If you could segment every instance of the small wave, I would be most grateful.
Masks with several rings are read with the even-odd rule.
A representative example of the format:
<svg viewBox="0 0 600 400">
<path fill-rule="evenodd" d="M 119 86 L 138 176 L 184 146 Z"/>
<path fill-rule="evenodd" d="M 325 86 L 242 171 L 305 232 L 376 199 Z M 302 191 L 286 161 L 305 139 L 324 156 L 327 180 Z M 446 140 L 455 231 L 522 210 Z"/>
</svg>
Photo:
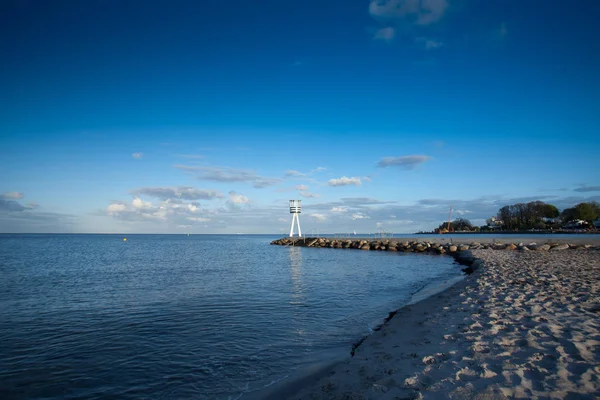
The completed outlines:
<svg viewBox="0 0 600 400">
<path fill-rule="evenodd" d="M 255 399 L 254 395 L 257 393 L 260 393 L 266 389 L 278 383 L 283 381 L 289 377 L 289 375 L 286 375 L 280 378 L 272 380 L 268 383 L 262 385 L 256 388 L 250 389 L 250 382 L 246 382 L 245 388 L 235 397 L 229 396 L 227 400 L 237 400 L 241 398 L 246 395 L 250 395 L 249 399 Z M 260 395 L 257 397 L 260 398 Z"/>
<path fill-rule="evenodd" d="M 265 388 L 267 388 L 279 382 L 283 381 L 283 380 L 288 378 L 289 376 L 290 375 L 285 375 L 285 376 L 279 379 L 273 380 L 269 383 L 263 386 Z"/>
<path fill-rule="evenodd" d="M 434 284 L 425 285 L 422 289 L 414 293 L 410 301 L 407 305 L 411 305 L 419 302 L 435 295 L 449 288 L 460 281 L 464 279 L 464 276 L 460 276 L 451 278 L 446 280 L 442 282 L 437 282 Z"/>
</svg>

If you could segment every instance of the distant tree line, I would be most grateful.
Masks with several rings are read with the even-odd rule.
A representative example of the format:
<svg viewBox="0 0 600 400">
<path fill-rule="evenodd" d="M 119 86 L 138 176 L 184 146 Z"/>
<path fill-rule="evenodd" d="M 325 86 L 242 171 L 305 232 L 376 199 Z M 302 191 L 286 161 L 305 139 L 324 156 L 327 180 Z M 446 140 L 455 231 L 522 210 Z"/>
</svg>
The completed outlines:
<svg viewBox="0 0 600 400">
<path fill-rule="evenodd" d="M 442 223 L 435 231 L 438 232 L 446 232 L 448 231 L 452 232 L 463 231 L 478 231 L 480 227 L 473 226 L 471 222 L 467 219 L 463 218 L 458 218 L 449 223 L 447 222 Z"/>
<path fill-rule="evenodd" d="M 593 226 L 593 221 L 600 217 L 600 204 L 596 202 L 584 202 L 560 212 L 556 206 L 539 201 L 535 201 L 527 203 L 519 203 L 512 205 L 508 205 L 500 208 L 497 214 L 497 218 L 503 222 L 503 229 L 510 230 L 542 229 L 553 228 L 561 228 L 563 225 L 575 220 L 585 221 L 586 225 Z"/>
<path fill-rule="evenodd" d="M 565 224 L 575 220 L 585 221 L 588 226 L 593 227 L 593 221 L 600 217 L 600 203 L 594 201 L 580 203 L 571 208 L 568 208 L 560 212 L 556 206 L 539 201 L 534 201 L 527 203 L 519 203 L 511 205 L 507 205 L 499 209 L 496 218 L 502 222 L 495 228 L 503 230 L 519 230 L 560 228 Z M 444 222 L 434 231 L 443 233 L 448 232 L 489 230 L 491 228 L 487 226 L 478 227 L 473 225 L 468 219 L 459 218 L 449 222 Z"/>
<path fill-rule="evenodd" d="M 503 227 L 510 230 L 517 229 L 531 229 L 533 228 L 542 229 L 546 228 L 546 224 L 555 218 L 561 216 L 558 208 L 553 205 L 545 203 L 541 201 L 534 201 L 527 203 L 519 203 L 505 206 L 499 209 L 496 217 L 503 222 Z"/>
<path fill-rule="evenodd" d="M 590 223 L 600 217 L 600 203 L 594 201 L 587 203 L 580 203 L 573 207 L 565 209 L 561 214 L 562 220 L 566 222 L 574 220 L 582 220 Z"/>
</svg>

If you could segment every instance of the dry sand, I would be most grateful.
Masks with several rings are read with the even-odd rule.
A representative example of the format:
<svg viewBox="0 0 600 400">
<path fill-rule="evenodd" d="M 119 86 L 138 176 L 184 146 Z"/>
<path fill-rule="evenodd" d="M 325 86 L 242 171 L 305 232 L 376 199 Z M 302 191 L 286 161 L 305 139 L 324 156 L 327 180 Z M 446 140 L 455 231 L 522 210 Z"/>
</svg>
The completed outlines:
<svg viewBox="0 0 600 400">
<path fill-rule="evenodd" d="M 403 308 L 380 330 L 371 335 L 356 349 L 354 357 L 334 367 L 331 373 L 298 392 L 292 399 L 380 399 L 441 398 L 464 399 L 547 398 L 600 399 L 600 251 L 568 250 L 553 252 L 474 250 L 472 255 L 484 261 L 483 267 L 448 290 L 415 304 Z"/>
</svg>

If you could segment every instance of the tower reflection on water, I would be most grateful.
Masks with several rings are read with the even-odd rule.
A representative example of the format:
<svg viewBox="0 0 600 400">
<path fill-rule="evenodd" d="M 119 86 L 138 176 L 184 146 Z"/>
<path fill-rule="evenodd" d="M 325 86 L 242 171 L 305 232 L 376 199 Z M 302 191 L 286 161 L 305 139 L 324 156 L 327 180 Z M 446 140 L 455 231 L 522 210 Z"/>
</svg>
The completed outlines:
<svg viewBox="0 0 600 400">
<path fill-rule="evenodd" d="M 288 247 L 289 252 L 291 276 L 291 282 L 290 305 L 292 305 L 294 309 L 293 314 L 294 328 L 297 335 L 301 336 L 305 334 L 304 326 L 305 312 L 302 308 L 306 307 L 306 296 L 304 292 L 304 285 L 302 273 L 302 250 L 298 247 Z"/>
</svg>

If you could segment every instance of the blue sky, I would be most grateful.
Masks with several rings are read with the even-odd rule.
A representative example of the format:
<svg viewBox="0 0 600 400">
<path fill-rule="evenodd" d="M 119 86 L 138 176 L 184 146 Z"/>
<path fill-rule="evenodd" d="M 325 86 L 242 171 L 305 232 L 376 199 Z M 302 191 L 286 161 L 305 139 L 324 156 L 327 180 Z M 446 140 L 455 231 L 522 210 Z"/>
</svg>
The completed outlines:
<svg viewBox="0 0 600 400">
<path fill-rule="evenodd" d="M 288 199 L 303 199 L 302 227 L 305 232 L 391 231 L 401 233 L 434 228 L 444 220 L 451 204 L 455 214 L 481 224 L 503 205 L 538 199 L 566 208 L 582 201 L 600 200 L 600 46 L 597 19 L 600 3 L 593 1 L 360 0 L 282 1 L 49 1 L 11 0 L 0 3 L 0 177 L 0 232 L 282 233 L 289 230 Z"/>
</svg>

